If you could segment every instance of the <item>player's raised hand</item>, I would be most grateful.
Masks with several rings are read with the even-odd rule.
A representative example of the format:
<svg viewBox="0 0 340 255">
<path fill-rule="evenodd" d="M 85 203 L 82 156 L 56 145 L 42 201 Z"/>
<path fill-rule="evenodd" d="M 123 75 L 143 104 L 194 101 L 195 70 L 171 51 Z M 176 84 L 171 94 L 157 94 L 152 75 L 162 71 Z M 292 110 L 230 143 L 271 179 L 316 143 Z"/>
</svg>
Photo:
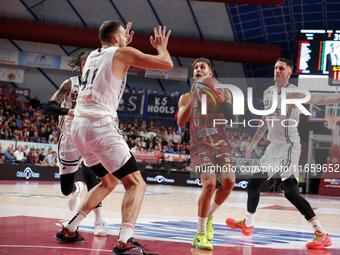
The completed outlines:
<svg viewBox="0 0 340 255">
<path fill-rule="evenodd" d="M 126 26 L 125 33 L 125 34 L 127 41 L 126 40 L 126 45 L 129 45 L 132 41 L 134 33 L 134 31 L 131 31 L 131 34 L 130 31 L 132 24 L 132 22 L 128 22 Z"/>
<path fill-rule="evenodd" d="M 154 36 L 150 36 L 150 41 L 152 46 L 156 49 L 159 47 L 167 47 L 169 36 L 170 36 L 171 30 L 169 30 L 166 34 L 166 26 L 163 26 L 163 29 L 160 25 L 157 30 L 156 26 L 154 29 Z"/>
</svg>

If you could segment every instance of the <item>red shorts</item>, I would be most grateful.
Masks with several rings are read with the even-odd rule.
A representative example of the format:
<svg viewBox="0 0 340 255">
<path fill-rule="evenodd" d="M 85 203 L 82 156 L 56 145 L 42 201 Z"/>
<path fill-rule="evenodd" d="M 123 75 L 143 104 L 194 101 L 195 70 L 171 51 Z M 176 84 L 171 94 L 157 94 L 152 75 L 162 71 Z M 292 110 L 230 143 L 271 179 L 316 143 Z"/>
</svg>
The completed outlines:
<svg viewBox="0 0 340 255">
<path fill-rule="evenodd" d="M 215 166 L 221 166 L 221 167 L 229 165 L 233 165 L 232 160 L 230 156 L 229 146 L 225 143 L 215 147 L 211 147 L 203 145 L 196 145 L 191 148 L 191 159 L 192 165 L 195 171 L 197 171 L 196 170 L 198 166 L 210 165 Z"/>
</svg>

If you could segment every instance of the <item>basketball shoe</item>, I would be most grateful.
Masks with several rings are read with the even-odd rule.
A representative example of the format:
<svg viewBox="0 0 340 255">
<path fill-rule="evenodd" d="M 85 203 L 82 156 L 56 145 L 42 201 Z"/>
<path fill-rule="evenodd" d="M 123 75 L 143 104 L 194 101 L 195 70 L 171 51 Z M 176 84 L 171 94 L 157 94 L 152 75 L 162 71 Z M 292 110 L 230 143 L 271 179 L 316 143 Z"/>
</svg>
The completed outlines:
<svg viewBox="0 0 340 255">
<path fill-rule="evenodd" d="M 134 241 L 132 237 L 126 242 L 128 243 L 122 243 L 124 242 L 120 241 L 117 240 L 113 249 L 112 255 L 132 254 L 133 253 L 134 254 L 153 255 L 158 255 L 158 253 L 157 252 L 153 252 L 148 249 L 144 248 L 142 245 L 137 242 Z"/>
<path fill-rule="evenodd" d="M 84 187 L 84 186 L 83 182 L 79 181 L 75 183 L 76 189 L 76 191 L 70 194 L 70 197 L 68 202 L 69 210 L 73 211 L 77 209 L 79 205 L 80 201 L 80 194 Z"/>
<path fill-rule="evenodd" d="M 250 227 L 246 227 L 245 223 L 245 219 L 241 220 L 238 221 L 231 218 L 227 218 L 229 219 L 226 219 L 226 223 L 230 228 L 234 230 L 237 229 L 241 231 L 244 235 L 249 236 L 252 234 L 254 227 L 255 226 Z"/>
<path fill-rule="evenodd" d="M 212 240 L 214 235 L 213 222 L 213 216 L 212 216 L 208 217 L 208 218 L 206 226 L 206 232 L 208 241 L 211 241 Z"/>
<path fill-rule="evenodd" d="M 107 236 L 106 224 L 103 222 L 99 222 L 101 223 L 97 223 L 95 226 L 94 235 L 97 236 Z"/>
<path fill-rule="evenodd" d="M 311 249 L 322 249 L 325 247 L 333 245 L 330 239 L 328 234 L 324 234 L 321 232 L 317 230 L 316 232 L 315 230 L 315 236 L 313 241 L 309 242 L 306 244 L 306 248 Z"/>
<path fill-rule="evenodd" d="M 76 230 L 75 232 L 71 233 L 68 229 L 63 226 L 55 235 L 55 239 L 59 241 L 61 243 L 71 243 L 82 242 L 84 241 L 84 237 Z"/>
<path fill-rule="evenodd" d="M 208 241 L 207 236 L 205 232 L 201 232 L 196 234 L 192 243 L 193 246 L 198 249 L 209 250 L 213 250 L 213 245 Z"/>
</svg>

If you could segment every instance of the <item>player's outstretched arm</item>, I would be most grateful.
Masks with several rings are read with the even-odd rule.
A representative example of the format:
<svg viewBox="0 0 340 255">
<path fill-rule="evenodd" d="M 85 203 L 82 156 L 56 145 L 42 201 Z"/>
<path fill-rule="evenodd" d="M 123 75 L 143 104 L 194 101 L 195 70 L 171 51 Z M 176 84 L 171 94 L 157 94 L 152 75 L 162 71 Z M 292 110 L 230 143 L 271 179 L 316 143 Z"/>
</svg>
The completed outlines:
<svg viewBox="0 0 340 255">
<path fill-rule="evenodd" d="M 177 123 L 180 128 L 183 128 L 186 124 L 188 121 L 190 117 L 190 92 L 187 93 L 182 95 L 181 96 L 178 103 L 178 108 Z"/>
<path fill-rule="evenodd" d="M 340 103 L 340 94 L 322 93 L 311 93 L 311 97 L 309 101 L 304 104 L 306 104 L 325 105 L 337 103 Z M 300 99 L 305 97 L 305 94 L 301 93 L 287 93 L 287 98 L 293 98 Z M 290 105 L 289 105 L 290 107 L 292 106 Z M 294 107 L 296 107 L 295 104 Z"/>
<path fill-rule="evenodd" d="M 46 107 L 46 112 L 56 115 L 68 115 L 73 117 L 73 110 L 68 108 L 60 107 L 61 103 L 66 99 L 69 94 L 71 90 L 72 83 L 70 79 L 66 80 L 65 80 L 57 91 L 51 98 Z"/>
<path fill-rule="evenodd" d="M 160 27 L 154 29 L 154 36 L 151 36 L 150 39 L 151 45 L 157 50 L 158 54 L 154 55 L 146 54 L 134 48 L 130 47 L 121 47 L 115 54 L 114 60 L 118 60 L 121 63 L 123 63 L 128 66 L 132 66 L 137 67 L 143 69 L 153 69 L 166 71 L 170 70 L 173 66 L 173 61 L 172 63 L 171 57 L 167 49 L 168 40 L 171 32 L 170 29 L 166 34 L 166 27 Z M 113 70 L 115 69 L 113 66 Z"/>
<path fill-rule="evenodd" d="M 248 148 L 245 153 L 245 158 L 248 158 L 251 154 L 254 149 L 257 145 L 260 140 L 265 133 L 268 127 L 267 128 L 266 116 L 262 116 L 262 120 L 265 124 L 263 125 L 258 127 L 254 136 L 252 139 L 250 146 Z M 267 92 L 267 89 L 264 93 L 264 96 Z"/>
<path fill-rule="evenodd" d="M 311 99 L 306 103 L 308 104 L 325 105 L 337 103 L 340 103 L 340 94 L 321 93 L 320 93 L 311 93 Z"/>
<path fill-rule="evenodd" d="M 245 158 L 248 158 L 251 154 L 254 149 L 257 145 L 257 144 L 265 133 L 267 129 L 267 125 L 266 124 L 257 128 L 256 132 L 253 138 L 249 147 L 246 151 L 245 154 Z M 265 118 L 263 115 L 262 119 L 264 122 L 265 124 L 266 122 Z"/>
</svg>

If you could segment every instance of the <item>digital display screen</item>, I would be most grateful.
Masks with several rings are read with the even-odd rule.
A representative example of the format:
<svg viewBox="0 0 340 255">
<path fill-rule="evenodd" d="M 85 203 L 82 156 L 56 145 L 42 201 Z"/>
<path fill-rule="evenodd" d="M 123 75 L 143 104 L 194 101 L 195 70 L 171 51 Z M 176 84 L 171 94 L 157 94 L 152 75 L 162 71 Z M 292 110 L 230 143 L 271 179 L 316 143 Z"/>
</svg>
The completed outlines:
<svg viewBox="0 0 340 255">
<path fill-rule="evenodd" d="M 308 30 L 304 29 L 299 32 L 298 38 L 298 48 L 297 67 L 296 72 L 303 74 L 328 74 L 333 66 L 340 66 L 340 30 Z"/>
</svg>

